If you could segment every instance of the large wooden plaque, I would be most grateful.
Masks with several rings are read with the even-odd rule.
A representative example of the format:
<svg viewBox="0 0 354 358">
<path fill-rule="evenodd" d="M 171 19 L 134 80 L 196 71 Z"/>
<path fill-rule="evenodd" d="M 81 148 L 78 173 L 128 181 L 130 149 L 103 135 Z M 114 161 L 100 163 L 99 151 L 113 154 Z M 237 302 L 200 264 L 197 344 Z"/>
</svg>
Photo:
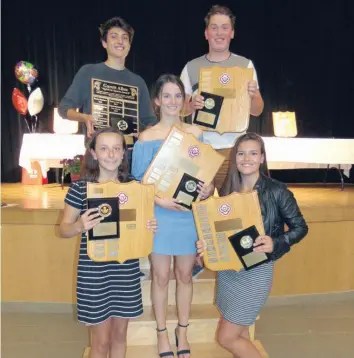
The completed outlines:
<svg viewBox="0 0 354 358">
<path fill-rule="evenodd" d="M 228 270 L 234 270 L 238 271 L 244 267 L 233 249 L 228 239 L 232 235 L 255 224 L 260 235 L 264 234 L 264 230 L 260 207 L 257 192 L 255 191 L 250 193 L 235 193 L 222 197 L 211 197 L 206 200 L 197 203 L 193 203 L 192 208 L 199 239 L 206 242 L 207 247 L 203 257 L 205 265 L 208 269 L 215 271 Z"/>
<path fill-rule="evenodd" d="M 153 244 L 153 233 L 146 228 L 147 220 L 154 218 L 154 198 L 155 194 L 153 185 L 143 185 L 135 181 L 127 183 L 116 183 L 112 182 L 102 183 L 87 183 L 87 197 L 88 207 L 99 207 L 99 211 L 104 218 L 109 220 L 110 215 L 118 215 L 110 221 L 104 220 L 91 231 L 86 233 L 87 239 L 87 252 L 89 257 L 94 261 L 102 262 L 109 261 L 116 261 L 123 262 L 129 259 L 135 259 L 148 256 L 151 253 Z M 118 213 L 115 213 L 114 203 L 118 209 Z"/>
<path fill-rule="evenodd" d="M 155 185 L 155 194 L 162 198 L 174 198 L 181 200 L 181 204 L 187 208 L 191 209 L 191 202 L 199 200 L 196 185 L 197 182 L 201 181 L 207 184 L 211 183 L 222 164 L 225 158 L 209 145 L 201 142 L 192 135 L 181 130 L 173 126 L 171 131 L 154 158 L 145 174 L 141 183 Z"/>
<path fill-rule="evenodd" d="M 253 68 L 242 68 L 236 67 L 224 68 L 216 66 L 209 68 L 200 68 L 199 93 L 204 92 L 223 97 L 221 108 L 220 112 L 215 114 L 219 117 L 215 118 L 209 113 L 203 112 L 203 110 L 197 111 L 192 122 L 204 130 L 218 132 L 221 134 L 228 132 L 243 132 L 247 130 L 249 125 L 250 107 L 250 97 L 248 93 L 248 82 L 253 79 Z M 203 93 L 206 111 L 209 111 L 213 104 L 217 105 L 217 101 L 211 97 L 208 102 L 208 96 Z"/>
</svg>

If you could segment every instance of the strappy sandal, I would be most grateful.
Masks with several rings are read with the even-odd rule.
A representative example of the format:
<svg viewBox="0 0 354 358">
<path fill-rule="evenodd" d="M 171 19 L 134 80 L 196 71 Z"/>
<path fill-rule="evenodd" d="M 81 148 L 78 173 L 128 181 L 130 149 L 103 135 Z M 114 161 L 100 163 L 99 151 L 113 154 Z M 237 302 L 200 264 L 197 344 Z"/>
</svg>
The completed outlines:
<svg viewBox="0 0 354 358">
<path fill-rule="evenodd" d="M 166 352 L 158 353 L 160 358 L 167 357 L 174 357 L 174 352 L 170 351 Z M 156 328 L 156 331 L 159 333 L 163 332 L 167 330 L 166 326 L 165 328 L 161 329 Z"/>
<path fill-rule="evenodd" d="M 190 325 L 189 324 L 185 325 L 182 325 L 178 323 L 178 325 L 175 329 L 175 336 L 177 352 L 177 357 L 178 357 L 183 354 L 189 354 L 190 356 L 191 352 L 190 349 L 178 350 L 178 342 L 179 344 L 177 332 L 178 327 L 186 328 Z"/>
</svg>

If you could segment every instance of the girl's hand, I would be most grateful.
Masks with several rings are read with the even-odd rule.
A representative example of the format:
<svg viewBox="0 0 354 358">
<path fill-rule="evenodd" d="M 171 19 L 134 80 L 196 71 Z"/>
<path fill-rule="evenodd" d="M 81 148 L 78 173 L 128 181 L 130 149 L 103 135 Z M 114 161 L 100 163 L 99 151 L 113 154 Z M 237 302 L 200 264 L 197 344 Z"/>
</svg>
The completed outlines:
<svg viewBox="0 0 354 358">
<path fill-rule="evenodd" d="M 77 222 L 81 233 L 87 231 L 91 229 L 101 222 L 104 218 L 98 213 L 98 208 L 91 208 L 86 211 L 82 216 L 80 216 Z"/>
<path fill-rule="evenodd" d="M 199 193 L 201 201 L 202 200 L 206 199 L 210 196 L 211 196 L 214 190 L 214 186 L 211 182 L 209 185 L 204 184 L 200 182 L 199 182 L 197 186 L 198 187 L 197 192 Z"/>
<path fill-rule="evenodd" d="M 198 94 L 194 96 L 193 95 L 191 102 L 191 106 L 193 110 L 194 111 L 200 109 L 202 109 L 204 106 L 204 97 Z"/>
<path fill-rule="evenodd" d="M 154 234 L 157 231 L 158 227 L 156 218 L 154 218 L 152 219 L 147 221 L 147 226 L 146 224 L 147 229 L 153 232 Z"/>
<path fill-rule="evenodd" d="M 206 251 L 206 244 L 204 240 L 199 240 L 196 242 L 197 252 L 200 257 L 202 257 L 204 254 L 205 249 Z"/>
<path fill-rule="evenodd" d="M 272 238 L 269 236 L 263 235 L 265 236 L 260 236 L 255 240 L 254 247 L 253 251 L 256 252 L 272 253 L 274 248 L 274 244 Z"/>
<path fill-rule="evenodd" d="M 169 210 L 180 211 L 186 211 L 186 208 L 182 207 L 184 206 L 179 205 L 180 201 L 176 200 L 178 199 L 164 198 L 159 198 L 155 197 L 155 200 L 156 204 L 164 208 Z"/>
</svg>

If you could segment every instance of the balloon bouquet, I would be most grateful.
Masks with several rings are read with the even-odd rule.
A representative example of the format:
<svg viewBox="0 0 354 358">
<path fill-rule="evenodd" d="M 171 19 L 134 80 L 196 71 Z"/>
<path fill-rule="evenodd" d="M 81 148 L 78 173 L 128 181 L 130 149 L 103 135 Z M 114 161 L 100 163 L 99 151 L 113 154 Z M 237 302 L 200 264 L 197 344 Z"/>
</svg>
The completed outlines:
<svg viewBox="0 0 354 358">
<path fill-rule="evenodd" d="M 38 71 L 36 67 L 31 63 L 25 61 L 21 61 L 16 64 L 15 69 L 15 75 L 18 80 L 22 83 L 26 85 L 29 93 L 28 101 L 26 97 L 19 89 L 15 88 L 12 93 L 12 101 L 15 108 L 19 114 L 25 116 L 25 120 L 28 129 L 30 133 L 35 133 L 38 122 L 37 114 L 39 114 L 43 108 L 44 104 L 44 100 L 42 92 L 39 87 L 32 91 L 32 87 L 38 82 Z M 32 130 L 30 128 L 27 118 L 28 114 L 29 114 L 31 122 L 33 121 Z"/>
</svg>

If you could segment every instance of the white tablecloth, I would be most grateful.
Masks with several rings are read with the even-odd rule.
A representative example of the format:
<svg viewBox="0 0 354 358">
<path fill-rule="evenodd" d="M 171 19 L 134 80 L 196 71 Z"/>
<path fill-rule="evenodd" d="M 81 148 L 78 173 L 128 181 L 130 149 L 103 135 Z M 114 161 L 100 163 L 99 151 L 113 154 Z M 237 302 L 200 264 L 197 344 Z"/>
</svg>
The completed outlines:
<svg viewBox="0 0 354 358">
<path fill-rule="evenodd" d="M 269 169 L 289 169 L 312 168 L 327 168 L 327 165 L 343 169 L 346 176 L 349 176 L 349 172 L 354 161 L 354 139 L 338 139 L 316 138 L 289 138 L 263 137 L 265 144 L 267 156 L 267 160 L 269 164 Z"/>
<path fill-rule="evenodd" d="M 85 155 L 85 139 L 84 135 L 72 134 L 61 134 L 39 133 L 35 133 L 33 134 L 24 134 L 19 160 L 19 165 L 29 171 L 31 170 L 31 161 L 37 160 L 41 167 L 43 177 L 47 177 L 47 171 L 52 167 L 62 167 L 61 160 L 66 159 L 71 159 L 76 155 Z"/>
<path fill-rule="evenodd" d="M 283 169 L 326 168 L 329 163 L 331 167 L 339 167 L 344 170 L 344 174 L 349 176 L 349 172 L 354 161 L 354 139 L 301 138 L 291 138 L 263 137 L 266 148 L 268 165 L 270 169 Z M 24 134 L 20 155 L 19 165 L 29 170 L 31 169 L 31 160 L 38 160 L 41 166 L 43 176 L 46 177 L 46 174 L 50 167 L 61 167 L 60 161 L 66 158 L 72 158 L 76 155 L 85 153 L 84 135 L 62 134 Z M 220 149 L 216 145 L 214 149 Z"/>
</svg>

